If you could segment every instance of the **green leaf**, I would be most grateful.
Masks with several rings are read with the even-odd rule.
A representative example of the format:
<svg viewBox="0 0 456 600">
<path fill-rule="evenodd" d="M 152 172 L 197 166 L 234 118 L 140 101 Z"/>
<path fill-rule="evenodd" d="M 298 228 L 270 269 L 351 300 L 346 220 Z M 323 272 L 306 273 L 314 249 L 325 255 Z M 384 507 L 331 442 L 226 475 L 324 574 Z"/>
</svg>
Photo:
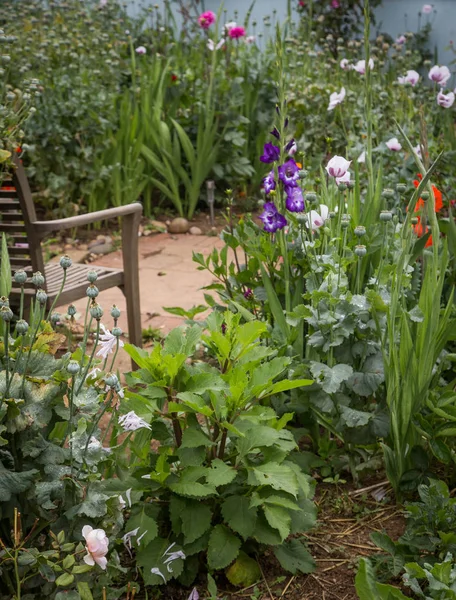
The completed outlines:
<svg viewBox="0 0 456 600">
<path fill-rule="evenodd" d="M 163 579 L 160 575 L 152 573 L 151 569 L 155 568 L 159 570 L 167 582 L 180 576 L 183 570 L 184 564 L 184 560 L 180 558 L 172 561 L 172 572 L 168 572 L 166 561 L 169 557 L 169 552 L 175 552 L 182 551 L 182 547 L 174 542 L 174 544 L 168 539 L 156 538 L 145 547 L 140 547 L 137 552 L 136 559 L 139 566 L 143 568 L 143 577 L 146 585 L 164 585 Z"/>
<path fill-rule="evenodd" d="M 252 558 L 243 552 L 241 551 L 237 559 L 226 572 L 226 576 L 232 585 L 245 587 L 250 586 L 261 579 L 261 572 L 258 563 Z"/>
<path fill-rule="evenodd" d="M 291 517 L 287 509 L 280 506 L 270 505 L 264 505 L 263 508 L 265 517 L 267 521 L 271 527 L 278 530 L 283 541 L 287 538 L 290 533 L 291 525 Z"/>
<path fill-rule="evenodd" d="M 203 446 L 208 447 L 213 445 L 213 443 L 203 431 L 194 427 L 188 427 L 184 432 L 182 437 L 182 441 L 181 448 L 195 448 Z"/>
<path fill-rule="evenodd" d="M 282 465 L 275 462 L 269 462 L 269 463 L 249 469 L 248 478 L 248 482 L 250 485 L 269 486 L 276 490 L 282 490 L 288 492 L 296 497 L 298 492 L 298 486 L 296 476 L 290 467 L 286 465 Z"/>
<path fill-rule="evenodd" d="M 138 529 L 137 535 L 133 539 L 133 541 L 140 537 L 141 537 L 140 545 L 146 546 L 154 539 L 158 536 L 158 526 L 154 516 L 157 514 L 153 507 L 146 504 L 138 509 L 135 509 L 125 525 L 125 531 L 128 532 Z"/>
<path fill-rule="evenodd" d="M 249 499 L 244 496 L 238 496 L 237 495 L 228 497 L 222 505 L 222 515 L 225 521 L 230 527 L 232 529 L 238 533 L 245 539 L 251 536 L 256 526 L 257 514 L 256 508 L 251 508 Z"/>
<path fill-rule="evenodd" d="M 237 475 L 237 471 L 219 459 L 216 459 L 212 461 L 210 470 L 207 475 L 206 479 L 208 484 L 212 485 L 216 487 L 222 485 L 226 485 L 230 483 L 235 479 Z"/>
<path fill-rule="evenodd" d="M 289 329 L 286 320 L 283 307 L 282 306 L 267 272 L 262 263 L 260 263 L 260 267 L 262 276 L 263 284 L 267 294 L 270 309 L 275 321 L 279 327 L 284 338 L 288 340 L 289 334 Z"/>
<path fill-rule="evenodd" d="M 347 406 L 342 405 L 340 408 L 341 417 L 341 421 L 346 427 L 351 428 L 361 427 L 367 425 L 369 421 L 374 417 L 373 413 L 366 412 L 353 409 Z"/>
<path fill-rule="evenodd" d="M 70 569 L 74 564 L 75 563 L 75 559 L 73 555 L 67 555 L 64 559 L 62 563 L 62 567 L 66 570 Z"/>
<path fill-rule="evenodd" d="M 297 539 L 292 539 L 285 542 L 277 548 L 274 548 L 274 554 L 281 565 L 284 569 L 293 574 L 300 572 L 304 574 L 310 573 L 314 571 L 316 565 L 311 555 L 305 546 L 304 542 Z"/>
<path fill-rule="evenodd" d="M 211 569 L 223 569 L 232 563 L 238 555 L 241 546 L 241 542 L 225 525 L 216 525 L 213 529 L 210 535 L 208 549 L 208 564 Z"/>
<path fill-rule="evenodd" d="M 0 502 L 9 501 L 13 495 L 25 492 L 26 490 L 30 488 L 38 471 L 34 469 L 20 472 L 16 472 L 10 471 L 0 468 Z"/>
<path fill-rule="evenodd" d="M 8 252 L 8 248 L 5 233 L 2 233 L 1 249 L 1 253 L 0 257 L 1 261 L 0 270 L 0 296 L 4 296 L 8 298 L 10 294 L 12 286 L 11 267 Z M 5 151 L 1 150 L 0 153 Z"/>
<path fill-rule="evenodd" d="M 65 587 L 73 583 L 74 579 L 74 575 L 73 575 L 69 573 L 64 573 L 58 577 L 55 582 L 57 586 L 61 587 Z"/>
<path fill-rule="evenodd" d="M 209 506 L 196 501 L 186 501 L 185 506 L 180 515 L 182 523 L 182 531 L 185 537 L 185 544 L 190 544 L 202 536 L 211 526 L 212 512 Z"/>
<path fill-rule="evenodd" d="M 204 498 L 215 494 L 218 492 L 214 486 L 206 484 L 202 484 L 197 482 L 179 482 L 169 484 L 169 488 L 176 494 L 192 498 Z"/>
<path fill-rule="evenodd" d="M 85 564 L 81 564 L 74 567 L 73 566 L 72 573 L 75 574 L 82 574 L 87 572 L 93 569 L 94 567 L 90 565 Z"/>
<path fill-rule="evenodd" d="M 93 597 L 88 583 L 86 582 L 78 582 L 77 586 L 79 594 L 80 594 L 81 600 L 93 600 Z"/>
<path fill-rule="evenodd" d="M 348 379 L 352 375 L 353 371 L 352 367 L 350 365 L 342 364 L 338 364 L 333 367 L 332 368 L 322 363 L 311 361 L 310 368 L 312 374 L 325 392 L 329 394 L 338 392 L 342 383 Z"/>
</svg>

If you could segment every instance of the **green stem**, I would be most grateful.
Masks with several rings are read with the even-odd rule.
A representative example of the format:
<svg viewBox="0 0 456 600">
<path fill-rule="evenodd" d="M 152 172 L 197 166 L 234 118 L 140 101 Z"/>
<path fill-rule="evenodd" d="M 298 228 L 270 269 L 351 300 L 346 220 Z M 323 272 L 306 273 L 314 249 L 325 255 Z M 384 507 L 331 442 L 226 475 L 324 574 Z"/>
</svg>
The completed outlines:
<svg viewBox="0 0 456 600">
<path fill-rule="evenodd" d="M 16 583 L 16 600 L 20 600 L 21 598 L 21 581 L 19 572 L 18 557 L 18 553 L 16 550 L 14 560 L 14 568 Z"/>
<path fill-rule="evenodd" d="M 85 368 L 78 388 L 76 394 L 77 395 L 79 394 L 86 379 L 89 370 L 93 360 L 98 343 L 99 339 L 100 325 L 100 319 L 97 319 L 97 325 L 96 336 L 92 351 L 88 362 Z M 82 360 L 84 360 L 84 356 L 83 354 Z"/>
<path fill-rule="evenodd" d="M 6 383 L 5 398 L 7 397 L 9 390 L 10 385 L 9 360 L 9 336 L 10 324 L 6 321 L 4 324 L 4 348 L 6 367 L 6 374 L 5 372 Z"/>
<path fill-rule="evenodd" d="M 21 285 L 21 289 L 20 306 L 20 310 L 19 317 L 21 321 L 23 319 L 24 303 L 24 297 L 25 293 L 24 289 L 24 285 Z"/>
<path fill-rule="evenodd" d="M 114 371 L 113 370 L 114 365 L 119 349 L 119 337 L 117 337 L 116 340 L 116 348 L 113 357 L 110 369 L 110 372 Z"/>
<path fill-rule="evenodd" d="M 48 313 L 48 314 L 47 320 L 50 320 L 51 315 L 55 306 L 56 306 L 58 300 L 64 288 L 66 280 L 67 274 L 67 269 L 64 269 L 64 272 L 62 282 L 59 290 L 54 300 Z"/>
<path fill-rule="evenodd" d="M 378 271 L 376 280 L 375 285 L 377 287 L 379 283 L 382 269 L 383 268 L 384 256 L 386 248 L 387 238 L 387 232 L 388 222 L 384 222 L 384 230 L 382 240 L 381 254 L 381 258 Z"/>
<path fill-rule="evenodd" d="M 30 341 L 30 345 L 26 360 L 25 362 L 23 375 L 22 379 L 21 390 L 22 395 L 24 394 L 25 386 L 25 382 L 27 370 L 28 365 L 32 351 L 33 346 L 41 324 L 41 321 L 44 316 L 45 306 L 40 308 L 40 313 L 38 317 L 37 323 Z"/>
<path fill-rule="evenodd" d="M 84 466 L 87 466 L 85 460 L 86 453 L 92 436 L 101 419 L 110 405 L 113 395 L 113 391 L 114 390 L 110 389 L 107 395 L 104 406 L 102 410 L 94 422 L 92 427 L 88 435 L 87 439 L 83 453 L 81 463 L 81 468 L 78 474 L 78 476 Z M 109 398 L 109 393 L 111 395 Z"/>
</svg>

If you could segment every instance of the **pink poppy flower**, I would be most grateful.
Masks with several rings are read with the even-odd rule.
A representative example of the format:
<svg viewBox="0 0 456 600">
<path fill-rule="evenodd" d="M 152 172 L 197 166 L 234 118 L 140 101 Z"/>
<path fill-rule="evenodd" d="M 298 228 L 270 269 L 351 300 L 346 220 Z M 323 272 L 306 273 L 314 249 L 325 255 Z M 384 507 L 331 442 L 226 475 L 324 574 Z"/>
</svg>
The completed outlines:
<svg viewBox="0 0 456 600">
<path fill-rule="evenodd" d="M 207 11 L 203 13 L 198 17 L 198 20 L 200 27 L 204 29 L 208 29 L 216 20 L 216 16 L 214 12 L 210 11 Z"/>
<path fill-rule="evenodd" d="M 246 32 L 243 26 L 236 26 L 229 29 L 228 34 L 231 39 L 238 39 L 246 36 Z"/>
</svg>

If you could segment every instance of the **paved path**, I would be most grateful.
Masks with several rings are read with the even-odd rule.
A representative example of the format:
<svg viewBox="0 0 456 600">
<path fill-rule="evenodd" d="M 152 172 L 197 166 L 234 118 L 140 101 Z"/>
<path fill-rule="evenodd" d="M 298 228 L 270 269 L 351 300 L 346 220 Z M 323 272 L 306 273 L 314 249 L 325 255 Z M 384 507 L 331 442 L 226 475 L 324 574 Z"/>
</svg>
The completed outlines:
<svg viewBox="0 0 456 600">
<path fill-rule="evenodd" d="M 188 309 L 195 305 L 204 303 L 204 292 L 201 288 L 213 282 L 213 276 L 207 271 L 198 271 L 197 266 L 192 259 L 192 251 L 200 252 L 208 256 L 215 246 L 220 249 L 223 245 L 222 241 L 216 236 L 171 235 L 164 233 L 139 238 L 139 261 L 141 308 L 141 318 L 143 330 L 149 327 L 158 328 L 165 333 L 182 323 L 182 318 L 168 314 L 162 308 L 177 306 Z M 112 288 L 99 293 L 98 301 L 106 313 L 102 321 L 110 330 L 112 326 L 112 319 L 108 313 L 112 305 L 116 304 L 122 312 L 118 325 L 127 332 L 126 306 L 125 299 L 119 288 Z M 98 258 L 92 264 L 117 268 L 122 268 L 122 254 L 120 250 Z M 129 357 L 123 352 L 116 364 L 120 371 L 129 370 Z M 82 299 L 74 303 L 78 311 L 84 315 L 87 299 Z M 66 312 L 66 307 L 61 307 L 60 312 Z M 159 316 L 150 316 L 158 313 Z"/>
</svg>

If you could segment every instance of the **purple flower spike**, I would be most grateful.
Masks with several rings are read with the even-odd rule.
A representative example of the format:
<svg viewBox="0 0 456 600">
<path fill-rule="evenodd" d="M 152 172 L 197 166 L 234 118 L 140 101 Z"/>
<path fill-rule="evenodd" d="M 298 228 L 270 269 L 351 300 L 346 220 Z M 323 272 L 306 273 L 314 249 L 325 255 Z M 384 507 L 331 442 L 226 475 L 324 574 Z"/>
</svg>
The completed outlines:
<svg viewBox="0 0 456 600">
<path fill-rule="evenodd" d="M 302 190 L 299 186 L 294 187 L 290 187 L 286 188 L 287 197 L 286 198 L 286 208 L 291 212 L 301 212 L 304 210 L 305 206 Z"/>
<path fill-rule="evenodd" d="M 263 187 L 266 195 L 268 195 L 271 191 L 276 189 L 276 183 L 274 177 L 274 171 L 271 171 L 267 176 L 263 178 Z"/>
<path fill-rule="evenodd" d="M 264 145 L 264 149 L 263 154 L 260 158 L 260 161 L 264 163 L 270 163 L 274 162 L 278 160 L 280 156 L 280 147 L 276 146 L 269 142 Z"/>
<path fill-rule="evenodd" d="M 279 213 L 276 207 L 273 202 L 269 202 L 264 205 L 264 212 L 258 217 L 263 221 L 264 227 L 264 231 L 271 233 L 275 233 L 276 231 L 285 227 L 287 223 L 286 219 L 283 215 Z"/>
<path fill-rule="evenodd" d="M 299 169 L 294 159 L 291 158 L 278 168 L 279 177 L 285 186 L 291 187 L 295 187 L 299 176 Z"/>
<path fill-rule="evenodd" d="M 278 127 L 274 127 L 274 128 L 270 133 L 279 140 L 280 140 L 280 134 L 277 128 Z"/>
</svg>

